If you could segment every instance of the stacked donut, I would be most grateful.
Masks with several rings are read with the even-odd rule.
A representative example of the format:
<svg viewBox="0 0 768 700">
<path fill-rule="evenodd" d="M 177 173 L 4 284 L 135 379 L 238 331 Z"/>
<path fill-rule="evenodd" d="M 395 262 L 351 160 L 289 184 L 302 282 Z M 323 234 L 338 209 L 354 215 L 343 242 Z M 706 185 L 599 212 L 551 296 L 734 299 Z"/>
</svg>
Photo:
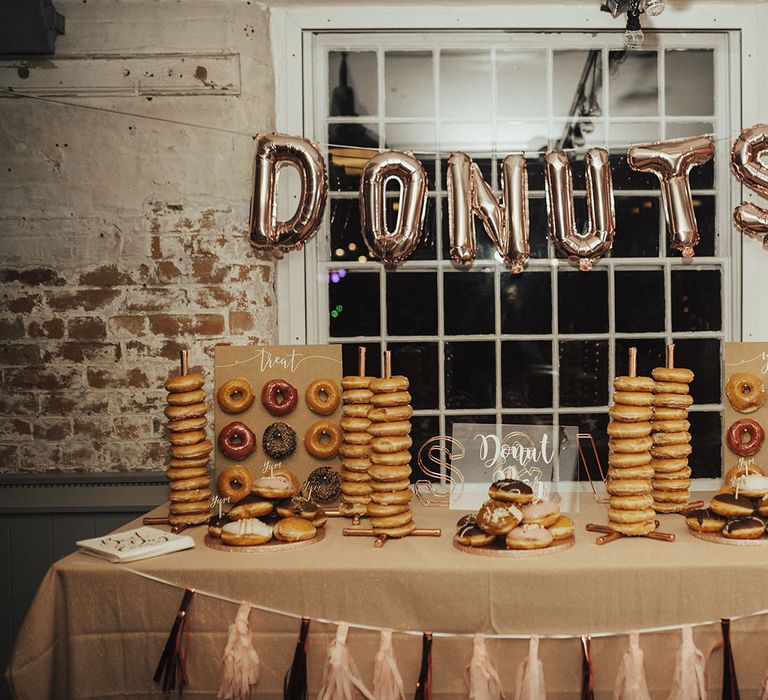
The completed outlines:
<svg viewBox="0 0 768 700">
<path fill-rule="evenodd" d="M 404 376 L 398 375 L 384 378 L 371 380 L 369 387 L 372 394 L 370 401 L 372 407 L 367 416 L 370 421 L 368 432 L 372 437 L 369 446 L 371 501 L 367 506 L 373 530 L 379 534 L 385 534 L 391 537 L 404 537 L 415 529 L 409 504 L 413 496 L 410 486 L 410 449 L 412 442 L 410 435 L 413 411 L 410 405 L 409 380 Z"/>
<path fill-rule="evenodd" d="M 654 398 L 654 381 L 649 377 L 619 376 L 614 379 L 614 403 L 609 412 L 610 420 L 607 430 L 609 437 L 609 465 L 607 489 L 610 496 L 609 517 L 609 526 L 615 531 L 627 536 L 642 536 L 654 531 L 655 525 L 651 482 L 654 472 L 651 462 L 651 450 L 653 443 L 651 436 Z"/>
<path fill-rule="evenodd" d="M 207 522 L 209 517 L 211 492 L 208 464 L 213 445 L 206 437 L 207 414 L 206 395 L 203 376 L 197 372 L 168 378 L 164 386 L 168 392 L 167 403 L 164 413 L 169 420 L 167 437 L 170 444 L 170 457 L 166 474 L 169 481 L 169 522 L 173 525 L 199 525 Z"/>
<path fill-rule="evenodd" d="M 369 387 L 372 378 L 358 375 L 343 376 L 341 383 L 343 391 L 342 396 L 343 403 L 341 425 L 343 437 L 343 443 L 339 448 L 342 466 L 340 487 L 342 495 L 339 510 L 345 516 L 363 516 L 367 514 L 372 490 L 370 484 L 371 478 L 368 472 L 371 463 L 369 459 L 371 435 L 368 431 L 371 422 L 367 416 L 372 407 L 370 400 L 373 394 Z"/>
<path fill-rule="evenodd" d="M 689 386 L 694 376 L 691 370 L 681 368 L 659 367 L 652 370 L 652 376 L 655 381 L 654 392 L 653 446 L 651 450 L 652 458 L 651 464 L 654 470 L 652 495 L 654 510 L 659 513 L 672 513 L 682 511 L 690 501 L 690 480 L 691 470 L 688 464 L 688 458 L 691 452 L 688 413 L 688 408 L 694 401 L 689 392 Z"/>
</svg>

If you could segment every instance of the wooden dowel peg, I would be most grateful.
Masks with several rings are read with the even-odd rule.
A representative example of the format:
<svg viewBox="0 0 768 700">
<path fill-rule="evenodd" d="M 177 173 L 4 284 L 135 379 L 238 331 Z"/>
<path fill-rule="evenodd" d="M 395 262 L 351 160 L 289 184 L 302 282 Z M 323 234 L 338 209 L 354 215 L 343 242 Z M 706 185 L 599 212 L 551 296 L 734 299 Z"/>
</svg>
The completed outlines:
<svg viewBox="0 0 768 700">
<path fill-rule="evenodd" d="M 392 376 L 391 351 L 388 350 L 384 352 L 384 372 L 383 374 L 384 378 L 389 378 Z"/>
<path fill-rule="evenodd" d="M 593 532 L 605 534 L 610 534 L 614 532 L 612 529 L 607 526 L 592 523 L 586 524 L 586 531 Z"/>
<path fill-rule="evenodd" d="M 675 542 L 675 535 L 672 533 L 652 532 L 644 536 L 650 539 L 669 542 Z"/>
<path fill-rule="evenodd" d="M 358 346 L 358 375 L 362 377 L 365 376 L 366 370 L 366 348 L 363 346 Z"/>
<path fill-rule="evenodd" d="M 674 343 L 666 344 L 666 368 L 674 368 L 674 355 L 675 347 Z"/>
<path fill-rule="evenodd" d="M 614 532 L 609 533 L 596 538 L 596 544 L 601 545 L 607 544 L 611 542 L 615 541 L 623 537 L 622 533 Z"/>
<path fill-rule="evenodd" d="M 180 375 L 187 375 L 189 372 L 189 359 L 187 350 L 180 350 Z"/>
<path fill-rule="evenodd" d="M 172 533 L 176 534 L 180 534 L 181 533 L 189 527 L 189 525 L 185 523 L 184 524 L 180 524 L 174 525 L 171 529 Z"/>
<path fill-rule="evenodd" d="M 167 516 L 163 517 L 153 516 L 143 517 L 142 523 L 146 526 L 157 525 L 165 525 L 169 524 L 169 519 Z"/>
<path fill-rule="evenodd" d="M 377 536 L 374 542 L 374 547 L 379 548 L 383 547 L 386 542 L 390 537 L 386 534 L 382 533 Z"/>
<path fill-rule="evenodd" d="M 630 347 L 628 354 L 628 377 L 637 377 L 637 347 Z"/>
</svg>

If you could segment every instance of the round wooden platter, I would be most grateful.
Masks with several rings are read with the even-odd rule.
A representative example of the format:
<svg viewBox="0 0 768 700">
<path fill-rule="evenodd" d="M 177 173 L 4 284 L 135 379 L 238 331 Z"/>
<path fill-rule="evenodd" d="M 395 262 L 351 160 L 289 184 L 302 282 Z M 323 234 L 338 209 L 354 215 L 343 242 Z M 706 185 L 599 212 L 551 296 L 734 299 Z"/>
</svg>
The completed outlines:
<svg viewBox="0 0 768 700">
<path fill-rule="evenodd" d="M 695 531 L 689 529 L 690 534 L 697 538 L 708 542 L 725 545 L 738 546 L 768 546 L 768 537 L 764 536 L 754 539 L 737 539 L 727 538 L 717 533 L 707 533 Z"/>
<path fill-rule="evenodd" d="M 566 540 L 562 540 L 545 548 L 528 550 L 519 550 L 507 549 L 502 539 L 498 539 L 486 547 L 474 547 L 460 544 L 454 535 L 453 543 L 454 547 L 460 551 L 470 554 L 484 556 L 510 558 L 530 558 L 546 556 L 567 550 L 575 545 L 575 537 L 573 536 Z"/>
<path fill-rule="evenodd" d="M 224 544 L 220 538 L 213 537 L 209 534 L 205 535 L 204 543 L 206 547 L 220 551 L 239 553 L 270 553 L 286 551 L 297 549 L 319 543 L 325 538 L 325 528 L 318 528 L 316 536 L 309 540 L 294 542 L 283 542 L 273 539 L 268 543 L 263 545 L 247 546 L 232 546 Z"/>
</svg>

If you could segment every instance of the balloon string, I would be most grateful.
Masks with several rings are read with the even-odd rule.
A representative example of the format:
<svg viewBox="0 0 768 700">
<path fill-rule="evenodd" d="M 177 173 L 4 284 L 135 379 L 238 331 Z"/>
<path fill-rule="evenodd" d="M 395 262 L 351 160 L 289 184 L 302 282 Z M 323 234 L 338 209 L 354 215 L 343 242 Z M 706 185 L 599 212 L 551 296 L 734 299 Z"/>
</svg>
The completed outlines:
<svg viewBox="0 0 768 700">
<path fill-rule="evenodd" d="M 180 126 L 254 139 L 258 136 L 258 132 L 250 132 L 176 120 L 168 118 L 137 113 L 37 95 L 19 93 L 10 88 L 0 88 L 0 93 L 12 97 L 103 113 L 163 123 L 176 126 Z M 372 148 L 347 144 L 319 143 L 320 147 L 326 149 L 348 149 L 354 151 L 369 151 L 374 154 L 392 150 L 406 150 L 411 153 L 421 155 L 440 155 L 450 152 L 441 149 L 424 150 L 400 148 Z M 451 151 L 466 151 L 476 155 L 487 155 L 491 157 L 497 157 L 502 154 L 506 155 L 507 151 L 483 151 L 468 146 L 461 148 L 452 148 Z M 711 136 L 715 142 L 730 142 L 739 136 L 741 129 L 727 135 L 717 137 L 714 133 L 696 134 L 697 135 Z M 625 153 L 629 147 L 637 144 L 626 144 L 624 145 L 614 145 L 606 149 L 610 153 Z M 531 151 L 523 149 L 512 150 L 523 151 L 528 155 L 545 155 L 552 149 Z M 557 149 L 567 152 L 582 152 L 587 150 L 587 146 L 580 148 L 567 148 Z M 590 147 L 600 147 L 596 145 Z"/>
</svg>

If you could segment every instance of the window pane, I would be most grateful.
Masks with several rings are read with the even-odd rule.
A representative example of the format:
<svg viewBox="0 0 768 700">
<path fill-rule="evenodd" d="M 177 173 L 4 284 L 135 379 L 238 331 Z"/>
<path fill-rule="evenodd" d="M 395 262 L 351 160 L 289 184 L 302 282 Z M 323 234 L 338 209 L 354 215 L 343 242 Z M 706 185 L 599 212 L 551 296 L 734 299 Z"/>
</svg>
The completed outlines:
<svg viewBox="0 0 768 700">
<path fill-rule="evenodd" d="M 602 83 L 601 50 L 554 50 L 553 55 L 553 107 L 555 116 L 570 116 L 576 114 L 598 116 L 604 109 L 601 87 Z M 577 101 L 573 110 L 575 96 L 582 90 L 585 94 L 585 98 Z M 583 76 L 587 78 L 586 82 L 582 85 Z"/>
<path fill-rule="evenodd" d="M 400 336 L 405 335 L 435 335 L 437 331 L 437 276 L 435 272 L 417 272 L 400 271 L 386 273 L 387 330 L 390 335 Z"/>
<path fill-rule="evenodd" d="M 529 239 L 532 258 L 545 259 L 549 257 L 549 229 L 546 205 L 546 200 L 543 198 L 529 198 Z"/>
<path fill-rule="evenodd" d="M 519 342 L 503 342 L 501 350 L 502 392 L 502 407 L 507 408 L 542 408 L 552 406 L 552 343 L 548 341 L 523 341 Z"/>
<path fill-rule="evenodd" d="M 513 275 L 509 273 L 502 273 L 500 277 L 501 329 L 502 334 L 550 334 L 552 330 L 551 276 L 549 272 L 537 272 L 529 270 L 520 275 Z"/>
<path fill-rule="evenodd" d="M 720 330 L 722 326 L 721 297 L 721 274 L 719 270 L 672 270 L 672 293 L 671 297 L 672 311 L 672 331 L 713 331 Z"/>
<path fill-rule="evenodd" d="M 541 89 L 541 84 L 547 74 L 547 53 L 541 50 L 519 51 L 499 50 L 496 55 L 497 65 L 497 113 L 502 116 L 515 116 L 538 117 L 547 113 L 547 104 L 546 91 Z"/>
<path fill-rule="evenodd" d="M 615 116 L 650 116 L 659 114 L 658 99 L 659 95 L 658 80 L 658 55 L 656 51 L 632 51 L 625 50 L 609 52 L 610 96 L 610 115 Z"/>
<path fill-rule="evenodd" d="M 488 117 L 492 110 L 491 65 L 489 51 L 461 50 L 442 50 L 440 56 L 440 117 Z"/>
<path fill-rule="evenodd" d="M 428 51 L 390 51 L 385 54 L 385 89 L 386 115 L 394 117 L 415 117 L 430 116 L 434 114 L 433 78 L 432 69 L 432 54 Z"/>
<path fill-rule="evenodd" d="M 379 276 L 377 272 L 348 272 L 341 267 L 330 272 L 328 289 L 330 324 L 330 336 L 362 336 L 369 335 L 378 336 L 380 332 L 379 295 Z"/>
<path fill-rule="evenodd" d="M 560 374 L 560 405 L 565 406 L 593 406 L 606 405 L 608 401 L 608 341 L 588 341 L 561 341 L 559 345 Z"/>
<path fill-rule="evenodd" d="M 343 375 L 358 375 L 359 370 L 358 349 L 361 345 L 366 349 L 366 376 L 378 377 L 381 376 L 381 364 L 382 352 L 380 343 L 355 343 L 342 343 L 342 350 Z"/>
<path fill-rule="evenodd" d="M 665 307 L 664 276 L 662 270 L 635 271 L 617 270 L 615 274 L 615 327 L 617 332 L 624 333 L 662 331 L 665 327 Z"/>
<path fill-rule="evenodd" d="M 329 100 L 329 108 L 330 116 L 361 116 L 376 115 L 378 111 L 378 90 L 376 52 L 341 52 L 331 51 L 328 56 L 329 85 L 330 89 Z"/>
<path fill-rule="evenodd" d="M 331 215 L 330 223 L 331 245 L 331 259 L 335 261 L 364 261 L 372 258 L 367 249 L 362 239 L 360 226 L 359 203 L 356 199 L 332 199 L 330 203 Z"/>
<path fill-rule="evenodd" d="M 666 114 L 679 116 L 690 115 L 714 115 L 714 52 L 710 49 L 682 49 L 680 50 L 667 50 L 665 56 L 666 61 L 665 70 L 666 88 Z"/>
<path fill-rule="evenodd" d="M 738 460 L 734 456 L 731 462 L 722 463 L 722 419 L 720 413 L 691 411 L 689 415 L 692 451 L 689 457 L 689 465 L 692 470 L 691 478 L 720 478 L 725 471 L 736 464 Z"/>
<path fill-rule="evenodd" d="M 459 271 L 446 273 L 443 277 L 444 291 L 444 322 L 446 335 L 492 334 L 495 330 L 494 318 L 495 314 L 493 273 L 487 272 Z"/>
<path fill-rule="evenodd" d="M 650 376 L 653 368 L 665 366 L 666 344 L 663 338 L 657 339 L 616 339 L 615 344 L 615 360 L 616 376 L 624 376 L 628 375 L 629 349 L 634 346 L 637 350 L 637 375 L 642 376 Z"/>
<path fill-rule="evenodd" d="M 427 343 L 388 343 L 388 349 L 392 351 L 392 362 L 396 374 L 402 374 L 412 379 L 409 390 L 412 397 L 412 405 L 414 409 L 436 409 L 438 405 L 438 373 L 439 369 L 438 358 L 438 346 L 436 342 Z"/>
<path fill-rule="evenodd" d="M 694 379 L 690 386 L 690 392 L 694 399 L 694 404 L 718 404 L 721 400 L 721 341 L 717 339 L 675 339 L 675 366 L 689 368 L 694 372 Z"/>
<path fill-rule="evenodd" d="M 560 333 L 603 333 L 608 331 L 608 284 L 607 273 L 602 270 L 594 269 L 588 272 L 576 271 L 558 273 L 558 316 Z"/>
<path fill-rule="evenodd" d="M 655 197 L 615 197 L 616 223 L 616 232 L 610 256 L 617 258 L 628 257 L 659 257 L 659 232 L 660 222 L 659 199 Z"/>
<path fill-rule="evenodd" d="M 329 186 L 331 190 L 344 191 L 355 191 L 359 189 L 361 175 L 365 163 L 376 154 L 379 142 L 377 124 L 331 124 L 328 128 L 328 143 L 343 146 L 357 146 L 361 148 L 352 150 L 331 147 L 329 151 L 328 164 Z"/>
<path fill-rule="evenodd" d="M 495 406 L 495 370 L 496 362 L 494 342 L 445 342 L 445 396 L 447 408 L 491 408 Z"/>
<path fill-rule="evenodd" d="M 645 172 L 639 172 L 630 168 L 625 155 L 613 153 L 609 157 L 611 165 L 612 178 L 614 189 L 618 190 L 625 189 L 659 191 L 659 183 L 657 177 L 651 173 Z"/>
</svg>

